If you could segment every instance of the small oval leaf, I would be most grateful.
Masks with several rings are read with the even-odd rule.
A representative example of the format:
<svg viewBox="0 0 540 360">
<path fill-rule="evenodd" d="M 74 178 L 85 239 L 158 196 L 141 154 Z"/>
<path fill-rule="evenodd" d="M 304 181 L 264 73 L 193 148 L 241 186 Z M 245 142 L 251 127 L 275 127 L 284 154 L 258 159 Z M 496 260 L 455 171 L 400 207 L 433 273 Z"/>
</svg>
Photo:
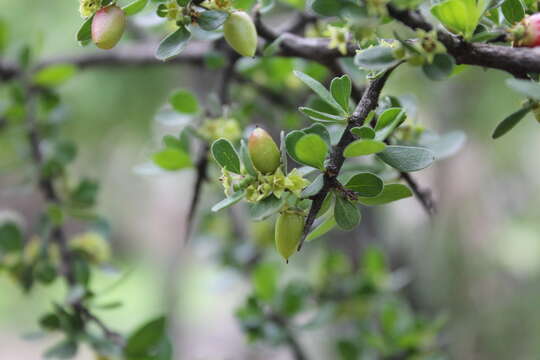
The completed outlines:
<svg viewBox="0 0 540 360">
<path fill-rule="evenodd" d="M 337 224 L 341 229 L 346 230 L 351 230 L 355 228 L 360 222 L 361 216 L 360 212 L 356 205 L 352 203 L 347 199 L 340 196 L 336 196 L 336 202 L 334 208 L 334 216 Z"/>
<path fill-rule="evenodd" d="M 319 135 L 315 134 L 306 134 L 299 139 L 296 143 L 294 152 L 299 161 L 304 164 L 323 170 L 324 168 L 324 162 L 328 153 L 329 148 L 326 142 Z"/>
<path fill-rule="evenodd" d="M 382 142 L 377 140 L 367 139 L 361 139 L 354 141 L 347 146 L 342 154 L 347 158 L 375 154 L 385 150 L 386 144 Z"/>
<path fill-rule="evenodd" d="M 384 162 L 400 171 L 407 172 L 417 171 L 425 168 L 431 165 L 435 160 L 435 156 L 432 150 L 421 147 L 416 147 L 392 145 L 393 146 L 387 146 L 385 150 L 377 155 Z"/>
<path fill-rule="evenodd" d="M 352 190 L 356 192 L 361 196 L 366 197 L 374 197 L 379 195 L 382 191 L 384 187 L 383 180 L 377 176 L 371 173 L 361 173 L 353 176 L 345 185 L 346 188 Z"/>
<path fill-rule="evenodd" d="M 218 139 L 212 144 L 211 149 L 214 158 L 219 165 L 227 170 L 235 173 L 240 174 L 240 161 L 238 156 L 232 144 L 228 140 L 224 139 Z"/>
</svg>

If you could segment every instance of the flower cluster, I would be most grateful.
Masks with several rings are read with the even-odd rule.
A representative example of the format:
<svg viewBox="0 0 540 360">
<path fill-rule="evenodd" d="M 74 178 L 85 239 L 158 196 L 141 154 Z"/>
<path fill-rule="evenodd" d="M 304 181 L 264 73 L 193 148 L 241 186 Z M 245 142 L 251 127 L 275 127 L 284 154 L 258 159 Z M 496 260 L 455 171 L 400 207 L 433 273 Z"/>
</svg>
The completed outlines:
<svg viewBox="0 0 540 360">
<path fill-rule="evenodd" d="M 437 54 L 442 54 L 446 53 L 446 48 L 438 39 L 436 30 L 434 30 L 427 32 L 421 29 L 417 29 L 417 35 L 418 41 L 413 42 L 405 45 L 402 43 L 397 42 L 394 50 L 394 56 L 399 59 L 406 59 L 409 64 L 416 65 L 431 64 Z"/>
<path fill-rule="evenodd" d="M 222 176 L 220 179 L 224 188 L 225 195 L 229 196 L 235 191 L 240 188 L 245 188 L 247 201 L 255 203 L 260 201 L 273 194 L 278 199 L 282 197 L 285 192 L 289 192 L 299 197 L 303 189 L 309 185 L 309 181 L 303 178 L 302 174 L 297 169 L 293 169 L 288 175 L 284 175 L 280 167 L 273 174 L 265 175 L 259 173 L 257 177 L 253 177 L 233 174 L 222 168 Z"/>
<path fill-rule="evenodd" d="M 198 131 L 203 138 L 209 142 L 212 142 L 220 138 L 224 138 L 232 142 L 239 140 L 241 136 L 241 130 L 236 119 L 232 118 L 219 118 L 215 119 L 208 119 L 204 121 L 204 122 Z"/>
</svg>

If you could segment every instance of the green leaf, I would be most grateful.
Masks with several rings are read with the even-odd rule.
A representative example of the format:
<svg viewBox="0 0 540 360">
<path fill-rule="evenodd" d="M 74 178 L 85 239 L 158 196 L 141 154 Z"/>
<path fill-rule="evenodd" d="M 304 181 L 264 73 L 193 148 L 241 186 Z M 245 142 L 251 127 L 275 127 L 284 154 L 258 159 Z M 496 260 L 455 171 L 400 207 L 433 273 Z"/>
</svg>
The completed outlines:
<svg viewBox="0 0 540 360">
<path fill-rule="evenodd" d="M 323 188 L 324 182 L 324 176 L 325 175 L 321 174 L 314 179 L 312 183 L 305 188 L 302 192 L 301 197 L 304 198 L 310 198 L 310 197 L 315 195 Z"/>
<path fill-rule="evenodd" d="M 316 225 L 313 229 L 307 236 L 305 240 L 307 241 L 311 241 L 324 235 L 334 228 L 337 225 L 333 212 L 330 212 L 322 218 L 320 223 Z"/>
<path fill-rule="evenodd" d="M 154 358 L 155 354 L 163 345 L 163 343 L 167 341 L 167 324 L 165 316 L 162 316 L 150 321 L 138 329 L 128 337 L 124 350 L 124 354 L 128 359 L 137 358 Z"/>
<path fill-rule="evenodd" d="M 211 31 L 216 29 L 220 27 L 227 19 L 229 15 L 227 12 L 212 10 L 208 10 L 201 13 L 199 18 L 198 18 L 197 22 L 202 29 L 207 31 Z"/>
<path fill-rule="evenodd" d="M 92 16 L 84 21 L 77 33 L 77 39 L 79 42 L 83 42 L 90 41 L 91 39 L 91 27 L 94 16 L 93 14 Z"/>
<path fill-rule="evenodd" d="M 375 131 L 379 131 L 393 124 L 396 118 L 396 117 L 404 115 L 404 110 L 398 107 L 392 107 L 394 108 L 389 108 L 384 111 L 379 117 L 376 124 L 375 129 Z"/>
<path fill-rule="evenodd" d="M 281 166 L 286 172 L 288 168 L 288 164 L 287 151 L 286 142 L 285 131 L 282 130 L 280 133 L 280 144 L 281 162 Z"/>
<path fill-rule="evenodd" d="M 421 147 L 402 146 L 396 145 L 386 146 L 384 151 L 378 154 L 378 157 L 387 164 L 401 171 L 406 172 L 418 171 L 427 167 L 435 161 L 435 154 L 429 149 Z"/>
<path fill-rule="evenodd" d="M 71 193 L 70 198 L 71 202 L 75 205 L 81 207 L 91 207 L 95 205 L 97 196 L 99 189 L 99 183 L 93 180 L 89 179 L 83 179 Z"/>
<path fill-rule="evenodd" d="M 271 300 L 278 291 L 278 285 L 279 273 L 278 269 L 274 264 L 266 263 L 262 263 L 255 268 L 251 278 L 254 289 L 255 294 L 260 298 L 267 301 Z"/>
<path fill-rule="evenodd" d="M 385 185 L 381 193 L 375 197 L 359 197 L 358 202 L 364 205 L 372 206 L 377 205 L 381 205 L 409 197 L 413 195 L 411 190 L 406 186 L 402 184 L 389 184 Z"/>
<path fill-rule="evenodd" d="M 19 228 L 16 224 L 11 222 L 7 222 L 0 226 L 0 252 L 6 253 L 18 251 L 22 249 L 23 245 L 23 241 L 22 234 Z"/>
<path fill-rule="evenodd" d="M 332 96 L 328 90 L 319 82 L 308 75 L 302 72 L 298 71 L 294 71 L 294 74 L 303 82 L 309 87 L 323 100 L 334 108 L 340 112 L 344 112 L 341 107 Z"/>
<path fill-rule="evenodd" d="M 377 140 L 367 139 L 360 139 L 354 141 L 348 145 L 345 149 L 343 153 L 344 157 L 348 158 L 352 157 L 363 156 L 378 153 L 385 150 L 386 144 L 383 142 Z"/>
<path fill-rule="evenodd" d="M 387 46 L 374 46 L 361 51 L 356 55 L 354 59 L 354 63 L 359 67 L 365 70 L 372 71 L 379 71 L 384 70 L 398 64 L 400 60 L 396 59 L 393 54 L 393 49 Z"/>
<path fill-rule="evenodd" d="M 359 196 L 366 197 L 374 197 L 379 195 L 382 191 L 384 187 L 383 181 L 377 176 L 371 173 L 360 173 L 353 176 L 345 185 L 346 188 L 357 192 Z"/>
<path fill-rule="evenodd" d="M 477 6 L 476 0 L 447 0 L 433 6 L 431 10 L 432 14 L 451 32 L 463 35 L 468 40 L 473 34 L 478 24 L 479 20 L 485 9 L 485 8 L 481 6 Z M 480 5 L 481 1 L 477 2 Z"/>
<path fill-rule="evenodd" d="M 176 171 L 182 169 L 192 166 L 191 160 L 188 154 L 181 150 L 177 148 L 167 148 L 153 155 L 153 159 L 154 163 L 160 167 L 166 170 L 172 171 Z"/>
<path fill-rule="evenodd" d="M 306 115 L 311 119 L 318 122 L 341 123 L 345 121 L 346 117 L 342 116 L 339 116 L 323 112 L 307 107 L 300 107 L 299 110 Z"/>
<path fill-rule="evenodd" d="M 188 43 L 191 37 L 191 33 L 185 26 L 181 26 L 173 33 L 169 35 L 164 39 L 160 43 L 157 49 L 156 54 L 156 58 L 160 60 L 165 61 L 179 54 L 184 50 Z"/>
<path fill-rule="evenodd" d="M 245 194 L 245 193 L 244 189 L 233 194 L 229 197 L 224 199 L 218 203 L 214 205 L 211 209 L 212 212 L 217 212 L 221 210 L 229 207 L 237 203 L 244 198 Z"/>
<path fill-rule="evenodd" d="M 315 134 L 306 134 L 297 141 L 295 145 L 294 152 L 301 163 L 323 170 L 324 170 L 324 162 L 328 153 L 329 148 L 327 144 L 319 135 Z"/>
<path fill-rule="evenodd" d="M 330 135 L 326 127 L 320 124 L 313 124 L 313 125 L 307 128 L 301 130 L 306 134 L 315 134 L 319 135 L 329 146 L 331 144 L 331 140 Z"/>
<path fill-rule="evenodd" d="M 76 72 L 76 67 L 71 64 L 58 64 L 46 67 L 40 70 L 34 74 L 34 81 L 37 85 L 47 87 L 58 86 L 70 79 Z"/>
<path fill-rule="evenodd" d="M 245 169 L 249 175 L 251 175 L 255 177 L 257 176 L 257 171 L 254 166 L 252 161 L 246 144 L 244 140 L 241 140 L 240 156 Z"/>
<path fill-rule="evenodd" d="M 338 16 L 342 8 L 342 4 L 340 4 L 340 1 L 334 0 L 314 0 L 311 6 L 314 12 L 324 16 Z"/>
<path fill-rule="evenodd" d="M 430 79 L 434 81 L 438 81 L 443 80 L 449 77 L 452 73 L 455 65 L 455 61 L 453 57 L 447 54 L 435 54 L 432 64 L 425 64 L 422 68 L 425 75 Z"/>
<path fill-rule="evenodd" d="M 336 196 L 336 202 L 334 208 L 334 216 L 337 224 L 341 229 L 346 230 L 351 230 L 355 228 L 360 222 L 361 216 L 360 212 L 356 205 L 352 203 L 347 199 L 340 196 Z"/>
<path fill-rule="evenodd" d="M 284 196 L 280 199 L 279 199 L 273 195 L 271 195 L 256 203 L 249 203 L 249 212 L 252 219 L 256 221 L 261 221 L 279 212 L 284 203 Z"/>
<path fill-rule="evenodd" d="M 361 127 L 355 127 L 351 129 L 351 133 L 362 139 L 374 139 L 376 134 L 374 130 L 368 126 L 363 126 Z"/>
<path fill-rule="evenodd" d="M 352 84 L 351 80 L 348 75 L 342 75 L 344 76 L 334 78 L 331 83 L 330 89 L 333 97 L 346 113 L 349 113 L 349 100 L 352 90 Z"/>
<path fill-rule="evenodd" d="M 228 140 L 224 139 L 218 139 L 212 144 L 211 149 L 213 155 L 215 159 L 219 165 L 227 170 L 235 173 L 240 174 L 241 171 L 240 166 L 240 161 L 238 156 L 232 144 Z"/>
<path fill-rule="evenodd" d="M 66 339 L 55 345 L 47 350 L 44 355 L 45 359 L 73 359 L 76 355 L 78 350 L 78 346 L 76 342 L 72 340 Z"/>
<path fill-rule="evenodd" d="M 306 134 L 302 131 L 298 130 L 295 130 L 286 135 L 285 144 L 287 151 L 287 152 L 292 159 L 299 163 L 301 163 L 301 161 L 297 158 L 295 150 L 296 144 L 300 138 L 301 138 Z"/>
<path fill-rule="evenodd" d="M 498 125 L 492 135 L 492 139 L 497 139 L 505 134 L 518 124 L 532 109 L 532 106 L 528 105 L 506 117 L 502 122 L 501 121 Z"/>
<path fill-rule="evenodd" d="M 540 84 L 532 81 L 510 78 L 506 82 L 509 87 L 518 92 L 522 94 L 535 100 L 540 101 Z"/>
<path fill-rule="evenodd" d="M 501 7 L 502 12 L 507 21 L 512 24 L 516 23 L 520 21 L 524 18 L 525 14 L 525 10 L 520 0 L 505 0 Z"/>
<path fill-rule="evenodd" d="M 199 104 L 197 98 L 194 94 L 189 91 L 184 89 L 181 89 L 174 92 L 169 98 L 169 102 L 174 109 L 180 113 L 193 114 L 197 113 L 199 110 Z"/>
<path fill-rule="evenodd" d="M 148 2 L 148 0 L 136 0 L 122 8 L 127 16 L 132 16 L 142 11 L 146 6 Z"/>
</svg>

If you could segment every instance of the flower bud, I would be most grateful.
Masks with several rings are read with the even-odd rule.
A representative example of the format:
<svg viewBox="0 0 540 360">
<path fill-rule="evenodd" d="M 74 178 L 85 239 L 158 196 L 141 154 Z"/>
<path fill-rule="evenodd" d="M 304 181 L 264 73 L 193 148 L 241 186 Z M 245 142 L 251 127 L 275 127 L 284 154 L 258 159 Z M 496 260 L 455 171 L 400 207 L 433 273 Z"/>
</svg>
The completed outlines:
<svg viewBox="0 0 540 360">
<path fill-rule="evenodd" d="M 280 213 L 277 219 L 275 227 L 275 241 L 276 249 L 284 259 L 288 262 L 289 257 L 292 256 L 297 249 L 303 234 L 304 224 L 304 216 L 294 212 L 285 211 L 285 212 Z"/>
<path fill-rule="evenodd" d="M 269 174 L 274 173 L 276 169 L 280 166 L 281 155 L 277 145 L 269 134 L 263 128 L 256 128 L 251 134 L 248 140 L 248 150 L 252 161 L 255 168 L 264 174 Z"/>
<path fill-rule="evenodd" d="M 92 40 L 98 48 L 105 49 L 112 49 L 118 43 L 124 32 L 126 24 L 126 16 L 123 10 L 115 5 L 111 5 L 101 9 L 96 13 L 92 22 Z"/>
<path fill-rule="evenodd" d="M 223 25 L 224 36 L 229 45 L 242 56 L 247 56 L 251 57 L 255 54 L 257 46 L 257 32 L 254 23 L 247 13 L 240 11 L 233 11 Z"/>
<path fill-rule="evenodd" d="M 510 35 L 513 40 L 515 46 L 524 47 L 533 47 L 540 46 L 540 13 L 536 13 L 525 18 L 510 31 L 511 35 Z"/>
</svg>

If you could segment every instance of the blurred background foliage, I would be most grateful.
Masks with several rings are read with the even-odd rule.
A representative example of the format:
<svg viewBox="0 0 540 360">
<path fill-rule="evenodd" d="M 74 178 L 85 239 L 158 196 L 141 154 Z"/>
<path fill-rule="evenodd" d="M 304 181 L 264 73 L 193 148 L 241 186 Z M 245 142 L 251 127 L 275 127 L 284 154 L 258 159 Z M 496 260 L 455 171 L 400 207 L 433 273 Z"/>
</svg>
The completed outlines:
<svg viewBox="0 0 540 360">
<path fill-rule="evenodd" d="M 154 117 L 174 88 L 194 89 L 202 101 L 220 85 L 215 70 L 175 66 L 144 68 L 84 69 L 59 90 L 65 104 L 66 122 L 62 127 L 63 135 L 77 142 L 81 148 L 73 171 L 101 179 L 100 212 L 111 222 L 113 246 L 118 257 L 114 265 L 127 274 L 125 280 L 106 295 L 109 300 L 123 299 L 124 307 L 98 313 L 118 330 L 129 331 L 147 318 L 161 314 L 167 305 L 163 295 L 174 281 L 181 295 L 177 311 L 183 335 L 177 344 L 185 359 L 289 359 L 289 352 L 283 347 L 248 346 L 241 327 L 255 339 L 262 330 L 245 319 L 258 312 L 259 302 L 273 297 L 271 285 L 275 280 L 284 291 L 289 281 L 297 281 L 296 292 L 324 281 L 324 273 L 313 272 L 332 251 L 347 254 L 357 269 L 361 253 L 374 244 L 385 252 L 391 269 L 399 272 L 404 294 L 416 312 L 431 318 L 446 318 L 441 341 L 452 359 L 532 359 L 538 357 L 540 274 L 540 172 L 534 156 L 540 151 L 537 122 L 530 118 L 501 140 L 493 141 L 490 132 L 501 119 L 519 106 L 520 97 L 504 86 L 505 73 L 467 68 L 446 82 L 430 82 L 418 69 L 403 67 L 393 75 L 385 92 L 394 95 L 411 95 L 418 103 L 417 121 L 441 131 L 463 129 L 469 141 L 459 154 L 417 175 L 421 185 L 432 188 L 438 201 L 439 212 L 432 224 L 413 198 L 368 212 L 358 230 L 345 234 L 334 233 L 311 243 L 287 266 L 270 250 L 264 257 L 278 279 L 268 274 L 250 284 L 254 275 L 233 270 L 259 247 L 272 246 L 272 227 L 259 224 L 248 227 L 249 237 L 262 243 L 240 243 L 222 236 L 231 225 L 227 217 L 202 216 L 199 233 L 180 254 L 176 279 L 170 280 L 168 272 L 183 230 L 192 175 L 190 171 L 156 177 L 139 176 L 132 170 L 155 150 L 163 133 L 177 131 L 177 127 L 154 121 Z M 38 1 L 24 0 L 0 0 L 0 16 L 9 24 L 11 54 L 28 41 L 40 48 L 40 59 L 98 51 L 92 47 L 80 48 L 73 37 L 80 24 L 76 0 Z M 288 97 L 293 103 L 282 108 L 269 103 L 245 84 L 233 87 L 233 100 L 243 100 L 241 110 L 234 113 L 245 123 L 264 123 L 276 135 L 279 128 L 292 128 L 305 121 L 294 109 L 305 101 L 306 92 L 292 75 L 292 69 L 307 66 L 312 74 L 324 78 L 324 70 L 289 59 L 240 61 L 238 68 L 246 75 Z M 57 283 L 52 289 L 36 287 L 29 298 L 8 278 L 0 277 L 0 357 L 4 359 L 38 359 L 47 339 L 29 343 L 20 336 L 35 329 L 35 319 L 49 309 L 51 300 L 63 295 L 63 285 Z M 33 193 L 24 172 L 13 170 L 21 167 L 21 134 L 0 135 L 0 211 L 15 209 L 30 223 L 36 220 L 39 196 Z M 324 328 L 302 333 L 301 341 L 314 360 L 331 358 L 333 344 L 326 341 L 332 330 Z M 202 209 L 206 209 L 221 197 L 216 170 L 213 183 L 206 186 Z M 95 289 L 105 288 L 117 280 L 119 274 L 103 272 L 93 278 Z M 346 340 L 358 336 L 332 321 L 345 340 L 338 347 L 343 359 L 351 350 Z M 253 292 L 263 292 L 262 298 L 244 298 Z M 89 352 L 81 352 L 80 359 L 90 358 Z M 344 280 L 338 276 L 334 285 Z"/>
</svg>

